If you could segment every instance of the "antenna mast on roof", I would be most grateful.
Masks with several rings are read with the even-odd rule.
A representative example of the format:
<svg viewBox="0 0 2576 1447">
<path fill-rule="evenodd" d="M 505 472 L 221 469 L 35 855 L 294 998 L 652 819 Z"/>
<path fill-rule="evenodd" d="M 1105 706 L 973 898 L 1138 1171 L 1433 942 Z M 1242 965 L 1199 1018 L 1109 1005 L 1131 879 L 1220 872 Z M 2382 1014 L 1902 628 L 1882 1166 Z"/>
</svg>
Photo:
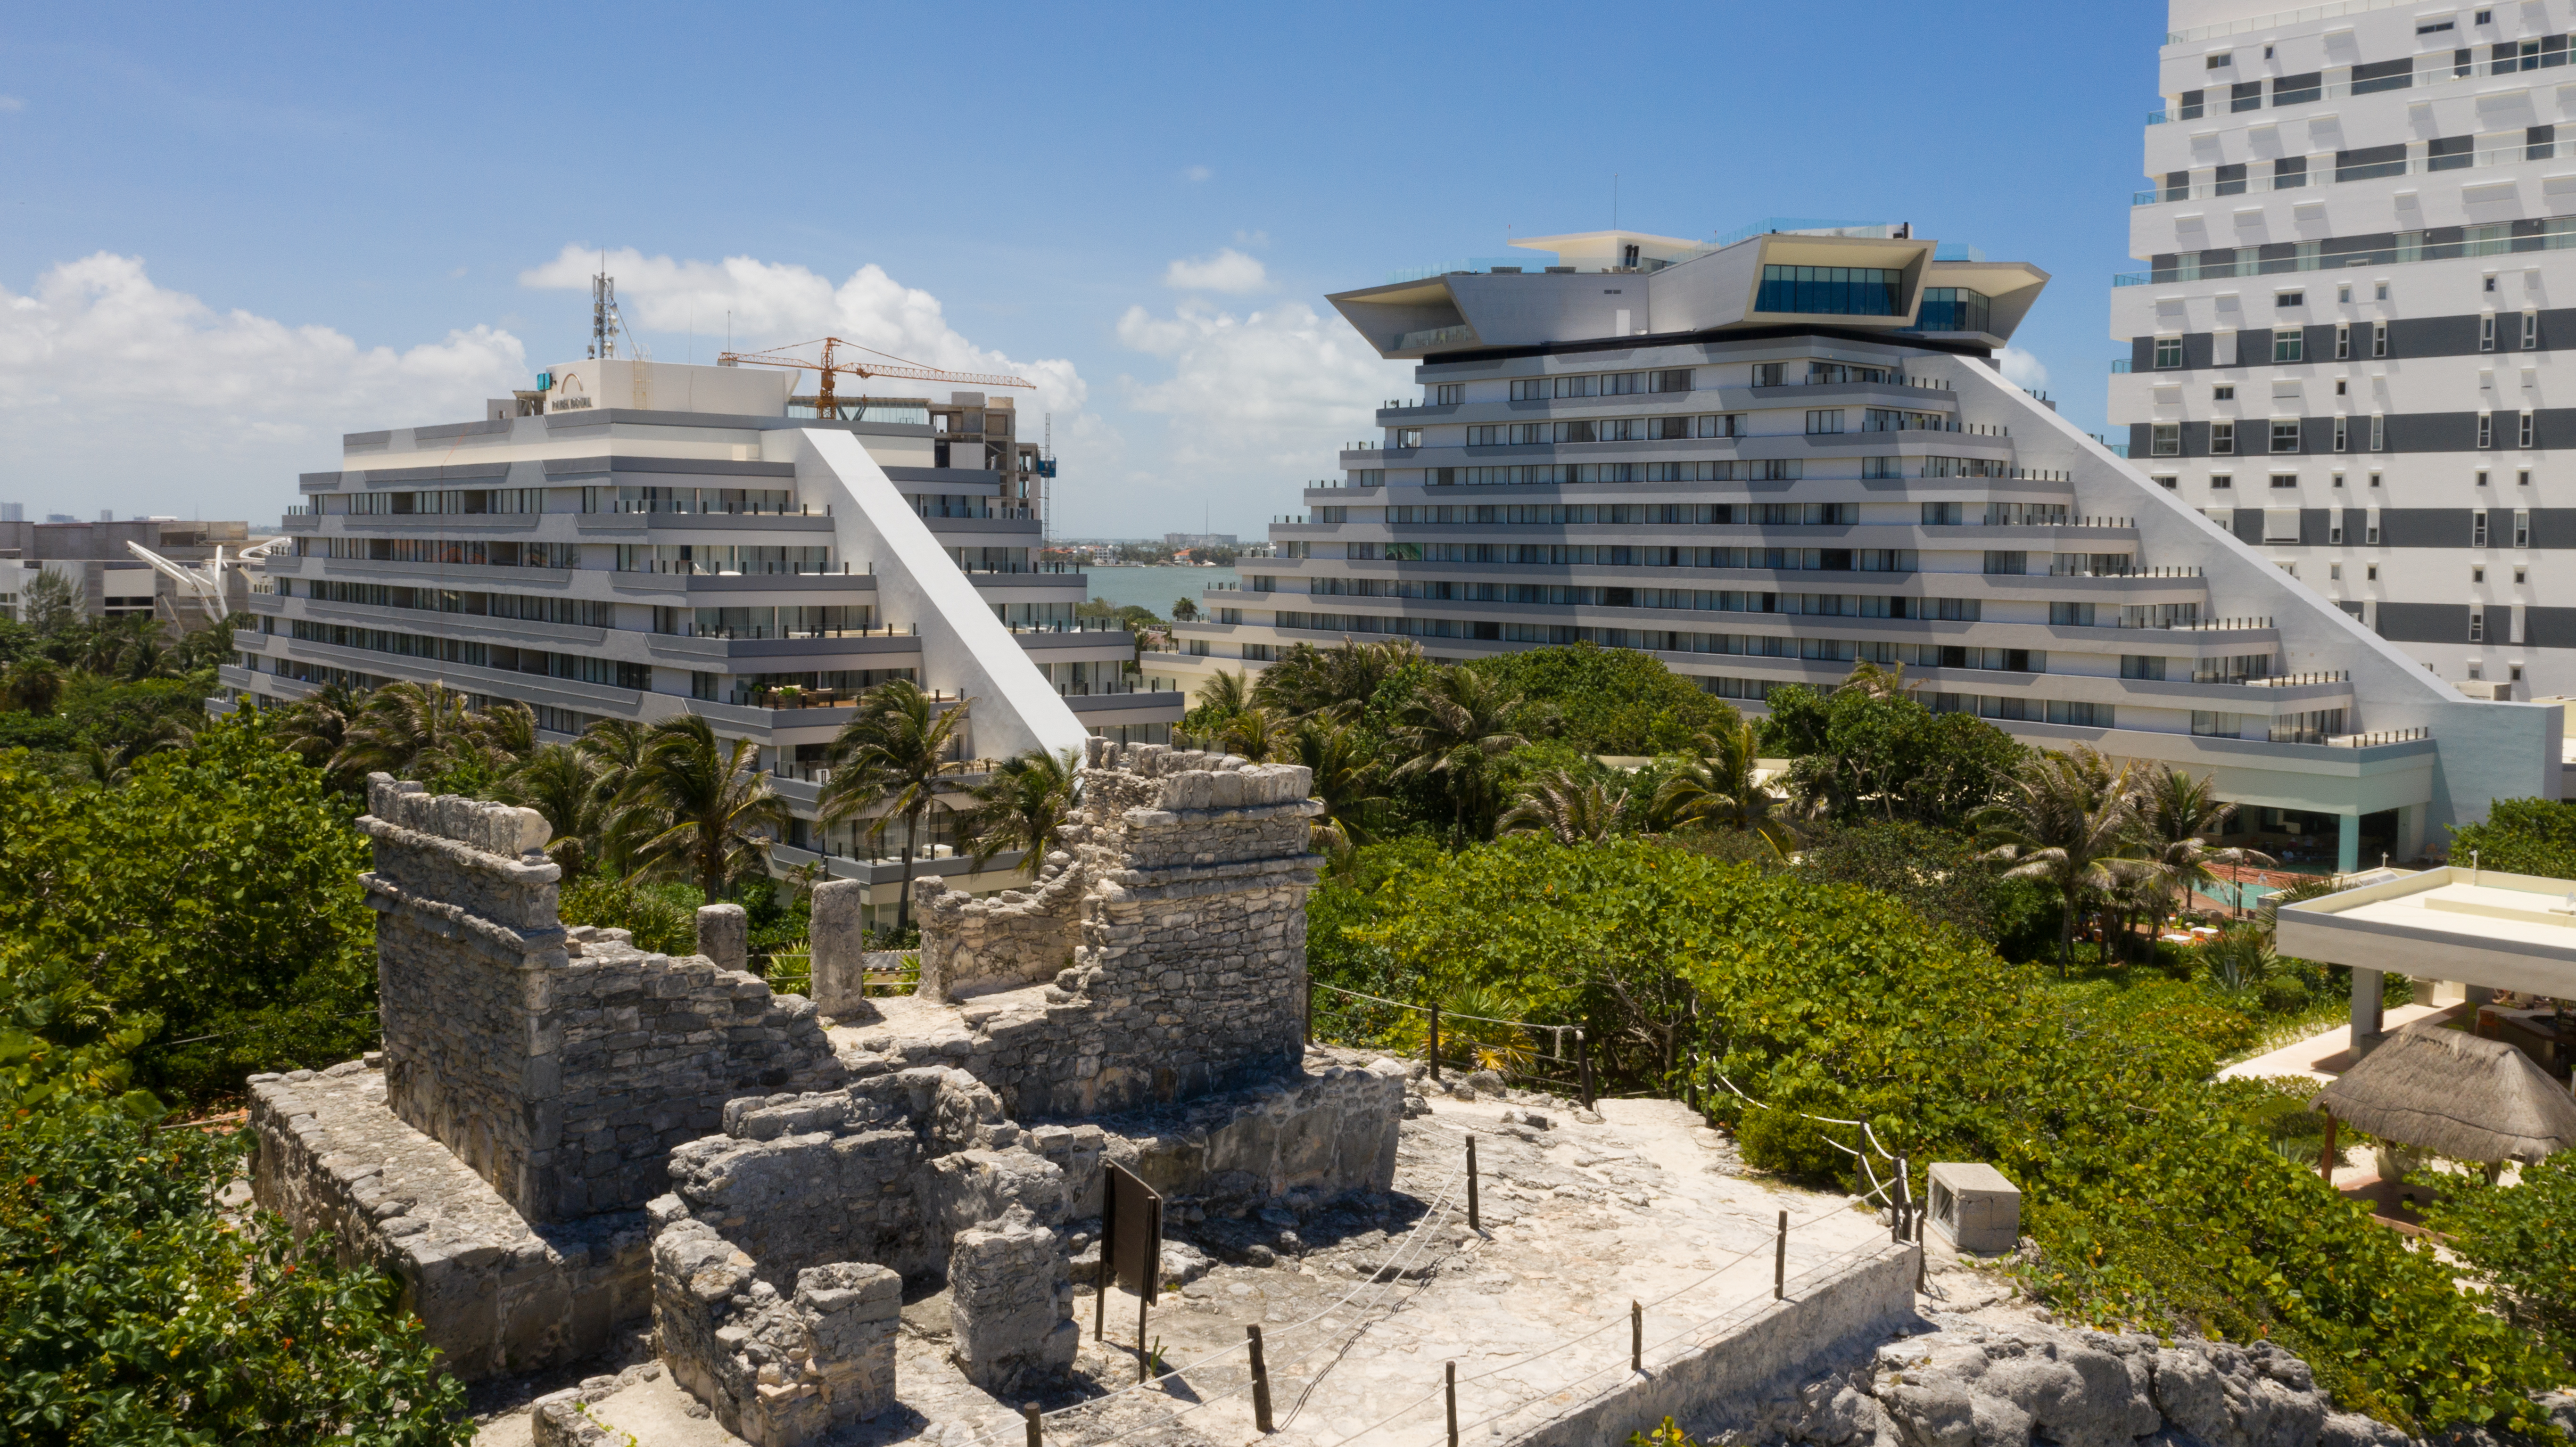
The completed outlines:
<svg viewBox="0 0 2576 1447">
<path fill-rule="evenodd" d="M 603 251 L 600 272 L 593 277 L 593 331 L 589 354 L 592 359 L 614 359 L 617 355 L 618 338 L 623 334 L 638 359 L 650 361 L 649 352 L 625 324 L 615 296 L 614 278 L 605 271 L 605 255 Z"/>
</svg>

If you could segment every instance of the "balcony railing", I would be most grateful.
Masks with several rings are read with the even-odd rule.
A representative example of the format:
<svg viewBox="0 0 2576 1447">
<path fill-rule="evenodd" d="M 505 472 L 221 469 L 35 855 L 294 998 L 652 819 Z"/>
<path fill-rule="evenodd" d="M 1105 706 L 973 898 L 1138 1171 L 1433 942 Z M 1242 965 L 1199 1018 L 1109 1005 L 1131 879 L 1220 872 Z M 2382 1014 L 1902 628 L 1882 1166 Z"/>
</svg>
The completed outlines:
<svg viewBox="0 0 2576 1447">
<path fill-rule="evenodd" d="M 1071 620 L 1053 620 L 1042 622 L 1026 622 L 1005 624 L 1007 630 L 1013 634 L 1122 633 L 1128 631 L 1125 625 L 1112 618 L 1078 618 Z"/>
<path fill-rule="evenodd" d="M 2211 680 L 2251 687 L 2293 687 L 2350 682 L 2349 670 L 2324 670 L 2288 674 Z"/>
<path fill-rule="evenodd" d="M 829 505 L 818 510 L 801 503 L 718 502 L 689 499 L 610 499 L 587 511 L 592 513 L 754 516 L 830 516 Z"/>
<path fill-rule="evenodd" d="M 2382 92 L 2434 86 L 2566 65 L 2568 58 L 2565 53 L 2547 55 L 2516 56 L 2463 63 L 2424 56 L 2416 58 L 2423 67 L 2404 74 L 2376 77 L 2356 82 L 2348 80 L 2322 83 L 2272 93 L 2268 96 L 2218 97 L 2196 105 L 2169 106 L 2145 113 L 2146 126 L 2204 119 L 2213 115 L 2241 113 Z"/>
<path fill-rule="evenodd" d="M 2331 746 L 2359 748 L 2427 739 L 2431 737 L 2431 729 L 2424 727 L 2331 736 L 2322 741 Z"/>
<path fill-rule="evenodd" d="M 918 516 L 927 519 L 988 519 L 1033 520 L 1037 517 L 1036 509 L 1024 507 L 976 507 L 952 505 L 935 508 L 920 504 L 915 509 Z"/>
<path fill-rule="evenodd" d="M 812 563 L 769 560 L 739 561 L 722 568 L 692 560 L 639 560 L 631 561 L 615 570 L 630 573 L 676 574 L 698 576 L 847 575 L 855 571 L 862 575 L 873 573 L 872 564 L 853 570 L 848 562 L 830 563 Z"/>
<path fill-rule="evenodd" d="M 2328 252 L 2260 260 L 2198 264 L 2116 274 L 2113 279 L 2114 288 L 2185 281 L 2299 273 L 2311 271 L 2536 252 L 2576 248 L 2576 219 L 2553 219 L 2543 224 L 2561 228 L 2531 235 L 2436 243 L 2422 242 L 2422 232 L 2400 233 L 2397 246 L 2363 251 Z M 2115 364 L 2115 371 L 2128 371 L 2128 366 Z"/>
<path fill-rule="evenodd" d="M 2133 629 L 2177 631 L 2251 631 L 2271 629 L 2274 625 L 2272 617 L 2248 617 L 2197 619 L 2155 623 L 2120 621 L 2113 625 L 2096 625 Z"/>
<path fill-rule="evenodd" d="M 2052 564 L 2046 575 L 2052 577 L 2109 577 L 2176 578 L 2203 576 L 2199 565 L 2162 565 L 2104 569 L 2082 564 Z"/>
<path fill-rule="evenodd" d="M 787 628 L 754 626 L 734 627 L 702 627 L 691 622 L 670 630 L 655 629 L 655 636 L 709 638 L 726 640 L 829 639 L 918 636 L 918 625 L 887 625 L 852 628 Z"/>
<path fill-rule="evenodd" d="M 1949 382 L 1940 378 L 1898 373 L 1888 373 L 1882 376 L 1859 378 L 1840 377 L 1830 374 L 1805 376 L 1779 385 L 1882 385 L 1927 390 L 1955 390 Z"/>
</svg>

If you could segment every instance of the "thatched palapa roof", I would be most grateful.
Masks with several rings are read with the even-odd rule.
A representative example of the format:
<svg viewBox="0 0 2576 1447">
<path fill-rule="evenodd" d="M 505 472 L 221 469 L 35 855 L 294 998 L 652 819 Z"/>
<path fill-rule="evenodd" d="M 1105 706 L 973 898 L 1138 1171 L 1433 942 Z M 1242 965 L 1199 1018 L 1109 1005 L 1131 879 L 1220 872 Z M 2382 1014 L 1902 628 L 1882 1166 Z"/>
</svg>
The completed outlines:
<svg viewBox="0 0 2576 1447">
<path fill-rule="evenodd" d="M 2576 1146 L 2576 1099 L 2519 1050 L 2506 1043 L 2438 1027 L 2418 1025 L 2398 1030 L 2313 1098 L 2312 1107 L 2379 1137 L 2462 1161 L 2538 1160 Z"/>
</svg>

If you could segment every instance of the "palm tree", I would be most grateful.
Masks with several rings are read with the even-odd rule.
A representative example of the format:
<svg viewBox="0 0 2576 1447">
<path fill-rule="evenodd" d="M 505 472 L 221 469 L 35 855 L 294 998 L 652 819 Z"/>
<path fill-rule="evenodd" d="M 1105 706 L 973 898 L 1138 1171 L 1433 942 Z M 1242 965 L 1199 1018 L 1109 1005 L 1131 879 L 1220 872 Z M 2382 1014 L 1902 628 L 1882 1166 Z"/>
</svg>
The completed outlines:
<svg viewBox="0 0 2576 1447">
<path fill-rule="evenodd" d="M 1368 842 L 1372 832 L 1367 821 L 1376 809 L 1389 801 L 1377 788 L 1381 767 L 1355 726 L 1337 723 L 1325 716 L 1311 716 L 1299 722 L 1291 737 L 1289 760 L 1310 769 L 1312 797 L 1324 805 L 1325 812 L 1313 822 L 1312 835 L 1327 853 Z"/>
<path fill-rule="evenodd" d="M 353 786 L 355 779 L 332 767 L 348 740 L 348 731 L 365 704 L 363 698 L 343 684 L 334 682 L 278 712 L 273 739 L 279 746 L 302 757 L 309 764 L 327 771 L 329 783 L 336 788 Z"/>
<path fill-rule="evenodd" d="M 465 748 L 475 728 L 465 697 L 434 680 L 426 683 L 404 680 L 385 684 L 372 691 L 346 733 L 346 740 L 330 764 L 334 771 L 362 775 L 382 770 L 401 779 L 441 771 Z"/>
<path fill-rule="evenodd" d="M 2212 777 L 2195 777 L 2166 763 L 2147 776 L 2139 789 L 2133 827 L 2135 843 L 2168 913 L 2175 907 L 2175 895 L 2185 904 L 2192 889 L 2215 882 L 2210 863 L 2273 865 L 2272 857 L 2243 847 L 2211 848 L 2202 841 L 2202 835 L 2222 832 L 2238 806 L 2217 799 Z"/>
<path fill-rule="evenodd" d="M 550 744 L 537 749 L 502 781 L 496 792 L 503 801 L 534 809 L 545 817 L 553 833 L 546 851 L 569 881 L 586 873 L 596 853 L 596 840 L 608 815 L 607 801 L 599 797 L 597 771 L 574 745 Z"/>
<path fill-rule="evenodd" d="M 1426 777 L 1440 782 L 1452 796 L 1458 833 L 1465 838 L 1489 838 L 1497 788 L 1494 773 L 1501 759 L 1529 742 L 1512 724 L 1522 701 L 1483 674 L 1463 667 L 1447 667 L 1422 685 L 1405 709 L 1396 742 L 1407 757 L 1397 770 L 1397 777 Z"/>
<path fill-rule="evenodd" d="M 857 713 L 832 742 L 833 776 L 820 795 L 821 821 L 827 825 L 864 815 L 871 844 L 880 844 L 895 819 L 903 821 L 902 870 L 896 927 L 898 934 L 908 928 L 912 867 L 920 826 L 929 811 L 958 786 L 944 776 L 948 757 L 959 738 L 971 701 L 934 713 L 931 697 L 907 679 L 895 679 L 870 690 L 861 700 Z"/>
<path fill-rule="evenodd" d="M 1062 846 L 1062 832 L 1075 808 L 1079 787 L 1080 753 L 1071 747 L 1055 756 L 1035 747 L 1002 762 L 987 782 L 971 791 L 979 806 L 968 821 L 973 840 L 973 867 L 979 873 L 994 854 L 1016 849 L 1025 852 L 1018 870 L 1032 880 L 1040 873 L 1047 855 Z"/>
<path fill-rule="evenodd" d="M 593 793 L 603 815 L 596 842 L 600 865 L 620 877 L 632 872 L 635 851 L 645 832 L 639 827 L 649 822 L 644 814 L 621 811 L 613 807 L 644 758 L 650 739 L 648 728 L 631 720 L 605 719 L 593 724 L 571 745 L 589 767 L 594 780 Z"/>
<path fill-rule="evenodd" d="M 1243 711 L 1249 706 L 1250 694 L 1242 670 L 1230 673 L 1217 669 L 1212 671 L 1207 681 L 1200 691 L 1193 711 L 1206 709 L 1221 717 L 1229 717 Z"/>
<path fill-rule="evenodd" d="M 1500 820 L 1501 834 L 1546 834 L 1562 845 L 1599 842 L 1624 830 L 1628 823 L 1628 790 L 1612 791 L 1603 781 L 1579 782 L 1563 769 L 1541 777 Z"/>
<path fill-rule="evenodd" d="M 52 713 L 63 690 L 64 682 L 60 668 L 53 660 L 40 654 L 32 654 L 10 667 L 7 677 L 7 690 L 11 702 L 18 708 L 35 715 L 48 715 Z M 39 577 L 53 577 L 51 573 Z"/>
<path fill-rule="evenodd" d="M 788 828 L 789 812 L 759 767 L 758 746 L 748 739 L 718 740 L 705 718 L 691 713 L 664 719 L 652 727 L 643 756 L 619 798 L 623 808 L 642 811 L 658 828 L 636 848 L 645 872 L 678 874 L 695 880 L 709 901 L 719 898 L 728 882 L 746 876 L 765 862 L 769 845 Z"/>
<path fill-rule="evenodd" d="M 93 740 L 83 744 L 81 751 L 82 762 L 92 781 L 105 788 L 121 786 L 130 780 L 132 773 L 128 748 L 117 745 L 103 746 Z"/>
<path fill-rule="evenodd" d="M 1758 732 L 1739 716 L 1715 730 L 1697 735 L 1694 752 L 1656 792 L 1647 815 L 1652 827 L 1667 832 L 1692 827 L 1725 827 L 1757 834 L 1784 856 L 1797 840 L 1789 825 L 1774 814 L 1775 800 L 1758 782 Z"/>
<path fill-rule="evenodd" d="M 2005 799 L 1980 812 L 1981 841 L 1990 846 L 1986 857 L 2010 863 L 2004 877 L 2045 879 L 2061 896 L 2061 977 L 2070 972 L 2076 918 L 2089 894 L 2107 893 L 2139 865 L 2122 857 L 2131 846 L 2133 804 L 2127 767 L 2114 772 L 2105 757 L 2081 744 L 2071 753 L 2043 752 L 2009 780 Z"/>
<path fill-rule="evenodd" d="M 1407 639 L 1398 638 L 1362 643 L 1347 639 L 1329 651 L 1300 643 L 1266 669 L 1254 685 L 1252 701 L 1294 718 L 1328 710 L 1346 721 L 1367 705 L 1382 684 L 1404 668 L 1423 659 L 1420 646 Z"/>
<path fill-rule="evenodd" d="M 1284 721 L 1268 709 L 1248 708 L 1233 715 L 1217 733 L 1214 742 L 1225 751 L 1255 764 L 1272 762 L 1292 746 Z"/>
</svg>

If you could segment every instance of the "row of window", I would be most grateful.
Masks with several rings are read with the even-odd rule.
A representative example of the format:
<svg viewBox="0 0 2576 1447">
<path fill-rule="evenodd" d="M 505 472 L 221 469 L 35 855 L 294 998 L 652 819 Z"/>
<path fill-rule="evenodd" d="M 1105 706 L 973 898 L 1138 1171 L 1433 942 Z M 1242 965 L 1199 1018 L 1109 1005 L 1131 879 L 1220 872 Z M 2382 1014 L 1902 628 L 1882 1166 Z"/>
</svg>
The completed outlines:
<svg viewBox="0 0 2576 1447">
<path fill-rule="evenodd" d="M 870 630 L 873 610 L 869 605 L 838 604 L 743 607 L 654 608 L 653 631 L 659 634 L 739 639 L 816 638 Z"/>
<path fill-rule="evenodd" d="M 2507 445 L 2524 450 L 2536 447 L 2536 411 L 2507 414 L 2509 426 L 2499 429 L 2495 413 L 2483 412 L 2476 414 L 2475 448 L 2488 450 Z M 2385 415 L 2373 414 L 2364 420 L 2338 414 L 2330 420 L 2330 451 L 2351 451 L 2357 430 L 2367 437 L 2361 450 L 2386 451 Z M 2268 431 L 2268 452 L 2278 455 L 2303 452 L 2304 418 L 2274 418 L 2248 425 Z M 2150 423 L 2150 456 L 2181 456 L 2182 423 Z M 2239 421 L 2229 419 L 2210 422 L 2208 453 L 2214 457 L 2237 454 Z M 2514 439 L 2508 444 L 2499 444 L 2504 435 Z M 2354 428 L 2355 421 L 2366 422 L 2366 428 Z"/>
<path fill-rule="evenodd" d="M 1693 391 L 1694 375 L 1692 368 L 1634 372 L 1606 373 L 1518 379 L 1511 381 L 1510 400 L 1523 401 Z M 1464 401 L 1463 384 L 1443 384 L 1436 396 L 1441 403 Z"/>
<path fill-rule="evenodd" d="M 2305 327 L 2281 327 L 2270 329 L 2271 361 L 2275 363 L 2305 362 Z M 2172 370 L 2184 367 L 2184 338 L 2179 335 L 2160 335 L 2153 339 L 2152 360 L 2155 370 Z M 2524 310 L 2511 328 L 2521 350 L 2538 350 L 2540 341 L 2540 318 L 2538 310 Z M 2479 315 L 2478 351 L 2495 352 L 2500 334 L 2499 316 L 2488 311 Z M 2354 323 L 2335 324 L 2332 352 L 2333 360 L 2348 360 L 2354 357 Z M 2368 357 L 2385 358 L 2389 355 L 2388 322 L 2368 322 Z M 2276 294 L 2276 306 L 2303 305 L 2303 291 L 2287 291 Z M 2215 358 L 2213 365 L 2248 365 L 2242 354 Z M 2235 333 L 2213 334 L 2235 341 Z"/>
<path fill-rule="evenodd" d="M 1427 486 L 1502 486 L 1705 481 L 1791 481 L 1803 479 L 1803 459 L 1742 459 L 1663 463 L 1621 463 L 1439 468 L 1424 469 Z"/>
<path fill-rule="evenodd" d="M 1371 597 L 1441 601 L 1767 613 L 1907 620 L 1980 622 L 1981 600 L 1973 599 L 1639 587 L 1595 585 L 1498 583 L 1471 581 L 1351 578 L 1318 578 L 1311 580 L 1309 595 Z"/>
<path fill-rule="evenodd" d="M 295 556 L 417 564 L 524 567 L 567 570 L 579 567 L 577 544 L 423 538 L 306 537 L 294 539 Z"/>
<path fill-rule="evenodd" d="M 315 504 L 323 514 L 352 516 L 525 515 L 545 513 L 548 488 L 488 488 L 363 492 L 322 495 Z M 789 490 L 768 489 L 614 486 L 585 486 L 577 489 L 579 511 L 586 514 L 632 512 L 695 514 L 773 514 L 794 510 Z"/>
<path fill-rule="evenodd" d="M 319 579 L 301 582 L 302 595 L 317 601 L 451 613 L 598 628 L 615 627 L 613 602 L 549 596 L 533 596 Z M 280 592 L 293 597 L 299 585 L 296 579 L 280 579 Z"/>
<path fill-rule="evenodd" d="M 565 654 L 450 638 L 432 637 L 298 619 L 292 620 L 291 635 L 295 640 L 620 687 L 640 691 L 651 688 L 651 668 L 647 665 L 583 655 Z"/>
<path fill-rule="evenodd" d="M 1522 446 L 1573 443 L 1731 438 L 1745 436 L 1746 414 L 1715 414 L 1567 420 L 1522 423 L 1470 425 L 1464 429 L 1466 447 Z"/>
<path fill-rule="evenodd" d="M 340 512 L 350 516 L 397 515 L 535 514 L 544 512 L 545 490 L 540 488 L 507 488 L 503 489 L 454 489 L 360 493 L 323 497 L 318 501 L 324 512 Z"/>
<path fill-rule="evenodd" d="M 2296 489 L 2303 479 L 2297 473 L 2276 473 L 2269 476 L 2270 487 L 2275 490 Z M 2207 478 L 2207 485 L 2213 490 L 2232 490 L 2233 474 L 2213 473 Z M 2526 488 L 2533 483 L 2533 469 L 2516 469 L 2516 484 Z M 2178 488 L 2179 477 L 2171 475 L 2157 475 L 2154 480 L 2169 491 Z M 2489 487 L 2491 474 L 2489 470 L 2481 469 L 2474 472 L 2474 485 L 2480 488 Z M 2380 489 L 2383 485 L 2383 474 L 2374 471 L 2368 474 L 2368 489 Z M 2345 475 L 2338 471 L 2330 476 L 2331 488 L 2342 489 L 2345 485 Z"/>
<path fill-rule="evenodd" d="M 1387 508 L 1385 522 L 1396 524 L 1582 525 L 1587 524 L 1670 525 L 1849 525 L 1857 522 L 1858 503 L 1748 503 L 1680 504 L 1634 503 L 1398 506 Z"/>
<path fill-rule="evenodd" d="M 1549 566 L 1615 566 L 1883 572 L 1913 572 L 1919 569 L 1919 554 L 1913 549 L 1817 549 L 1742 547 L 1663 547 L 1575 544 L 1397 542 L 1353 542 L 1343 545 L 1348 560 L 1446 562 Z"/>
</svg>

